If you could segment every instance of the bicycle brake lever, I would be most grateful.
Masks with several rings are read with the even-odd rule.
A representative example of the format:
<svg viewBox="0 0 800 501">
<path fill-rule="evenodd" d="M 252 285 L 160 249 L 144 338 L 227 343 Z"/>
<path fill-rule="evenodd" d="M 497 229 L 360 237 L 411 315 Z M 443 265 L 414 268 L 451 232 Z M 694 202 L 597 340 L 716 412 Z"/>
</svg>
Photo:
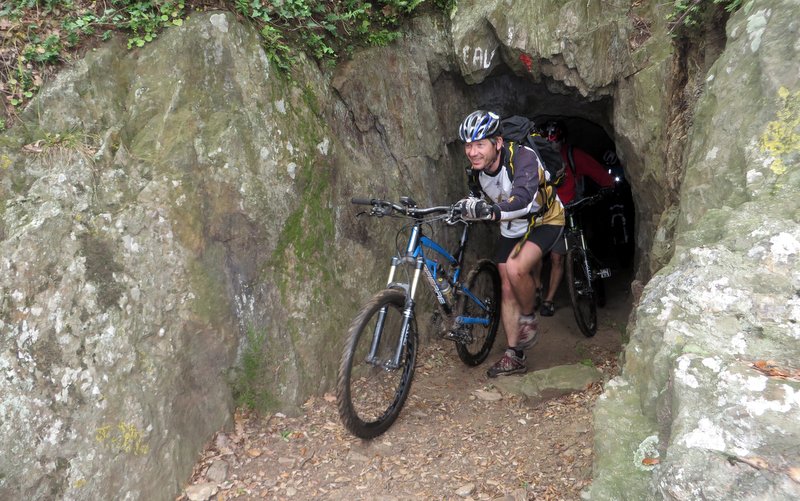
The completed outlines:
<svg viewBox="0 0 800 501">
<path fill-rule="evenodd" d="M 469 224 L 469 222 L 463 219 L 462 215 L 460 213 L 458 214 L 451 214 L 446 220 L 445 218 L 445 223 L 451 226 L 455 225 L 460 223 Z"/>
<path fill-rule="evenodd" d="M 391 207 L 374 206 L 373 211 L 372 209 L 371 215 L 377 216 L 378 217 L 382 217 L 387 216 L 391 214 Z"/>
</svg>

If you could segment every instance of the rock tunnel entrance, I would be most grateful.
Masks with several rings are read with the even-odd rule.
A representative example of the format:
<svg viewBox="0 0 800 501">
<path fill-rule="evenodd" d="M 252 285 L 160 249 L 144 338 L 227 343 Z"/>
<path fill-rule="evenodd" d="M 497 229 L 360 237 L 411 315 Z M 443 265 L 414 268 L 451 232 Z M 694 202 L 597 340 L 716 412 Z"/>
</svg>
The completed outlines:
<svg viewBox="0 0 800 501">
<path fill-rule="evenodd" d="M 624 300 L 630 305 L 630 285 L 635 273 L 635 261 L 637 256 L 635 228 L 636 209 L 630 183 L 625 170 L 624 157 L 615 144 L 615 132 L 612 125 L 613 107 L 611 96 L 607 95 L 589 99 L 560 82 L 546 78 L 540 82 L 534 82 L 529 78 L 515 75 L 506 67 L 501 67 L 481 83 L 466 86 L 466 93 L 474 109 L 489 109 L 504 117 L 515 115 L 524 115 L 540 126 L 555 120 L 564 128 L 565 143 L 585 152 L 596 162 L 596 166 L 612 177 L 614 190 L 601 201 L 582 213 L 580 220 L 588 240 L 587 245 L 603 265 L 609 268 L 612 276 L 605 281 L 608 300 Z M 555 300 L 562 307 L 568 307 L 570 301 L 562 279 Z M 584 195 L 589 195 L 599 190 L 599 185 L 586 175 Z M 542 279 L 546 290 L 549 273 L 549 259 L 545 259 Z"/>
</svg>

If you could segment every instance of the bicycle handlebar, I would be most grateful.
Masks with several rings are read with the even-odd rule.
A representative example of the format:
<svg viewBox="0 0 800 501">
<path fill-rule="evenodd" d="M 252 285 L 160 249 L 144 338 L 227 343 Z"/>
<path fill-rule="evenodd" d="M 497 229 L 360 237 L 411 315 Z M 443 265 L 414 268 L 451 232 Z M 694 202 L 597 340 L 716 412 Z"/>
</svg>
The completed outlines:
<svg viewBox="0 0 800 501">
<path fill-rule="evenodd" d="M 461 215 L 461 208 L 454 205 L 444 206 L 435 206 L 424 208 L 417 208 L 413 201 L 405 197 L 401 199 L 410 205 L 401 205 L 390 201 L 379 199 L 369 199 L 354 197 L 350 202 L 356 205 L 370 205 L 374 208 L 370 211 L 370 215 L 382 216 L 388 215 L 394 212 L 407 216 L 415 218 L 420 218 L 427 215 L 436 214 L 449 214 L 450 219 Z"/>
<path fill-rule="evenodd" d="M 574 212 L 579 208 L 583 208 L 593 204 L 606 196 L 614 190 L 608 189 L 604 189 L 595 194 L 591 196 L 582 198 L 578 200 L 574 200 L 564 205 L 565 209 Z"/>
</svg>

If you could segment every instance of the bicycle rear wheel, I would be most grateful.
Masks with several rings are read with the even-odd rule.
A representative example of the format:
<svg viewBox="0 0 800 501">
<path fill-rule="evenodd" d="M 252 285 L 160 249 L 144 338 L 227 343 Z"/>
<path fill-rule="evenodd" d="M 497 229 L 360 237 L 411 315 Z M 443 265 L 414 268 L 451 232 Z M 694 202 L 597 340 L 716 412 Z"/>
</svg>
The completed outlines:
<svg viewBox="0 0 800 501">
<path fill-rule="evenodd" d="M 501 290 L 500 276 L 496 266 L 493 262 L 484 259 L 479 261 L 469 273 L 464 283 L 464 287 L 482 303 L 483 307 L 467 294 L 463 293 L 459 300 L 456 316 L 480 318 L 489 322 L 485 325 L 474 323 L 462 323 L 456 327 L 456 349 L 460 359 L 468 366 L 475 366 L 480 364 L 486 359 L 493 345 L 500 320 Z"/>
<path fill-rule="evenodd" d="M 566 267 L 567 283 L 574 314 L 577 323 L 580 329 L 587 338 L 596 335 L 597 325 L 597 311 L 596 296 L 592 288 L 591 279 L 587 272 L 587 257 L 583 248 L 572 248 L 567 252 Z"/>
<path fill-rule="evenodd" d="M 385 432 L 397 418 L 409 393 L 414 372 L 418 342 L 415 321 L 410 322 L 407 338 L 401 349 L 399 364 L 394 365 L 392 361 L 399 345 L 403 322 L 403 311 L 405 303 L 405 294 L 403 290 L 387 289 L 380 292 L 364 305 L 350 326 L 346 343 L 340 363 L 337 381 L 337 403 L 340 417 L 345 428 L 360 438 L 371 439 Z M 371 348 L 376 337 L 377 341 L 374 357 L 370 357 Z"/>
</svg>

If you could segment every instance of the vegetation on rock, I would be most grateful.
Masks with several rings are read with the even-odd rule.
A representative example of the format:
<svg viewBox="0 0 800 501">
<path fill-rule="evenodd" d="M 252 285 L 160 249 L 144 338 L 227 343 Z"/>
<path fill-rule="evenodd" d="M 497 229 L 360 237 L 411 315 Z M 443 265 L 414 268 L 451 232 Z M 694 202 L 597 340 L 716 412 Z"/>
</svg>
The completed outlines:
<svg viewBox="0 0 800 501">
<path fill-rule="evenodd" d="M 674 0 L 673 9 L 670 13 L 667 18 L 670 28 L 670 32 L 674 37 L 689 36 L 694 31 L 703 25 L 709 14 L 719 6 L 722 6 L 727 13 L 732 13 L 741 8 L 744 0 Z M 749 0 L 746 8 L 750 8 L 753 0 Z"/>
<path fill-rule="evenodd" d="M 400 36 L 402 23 L 426 7 L 443 11 L 453 8 L 454 0 L 251 0 L 7 0 L 0 8 L 0 93 L 2 100 L 0 111 L 0 131 L 4 130 L 19 107 L 28 102 L 42 85 L 47 75 L 62 62 L 68 62 L 82 49 L 108 39 L 117 31 L 127 38 L 128 48 L 135 49 L 155 39 L 161 31 L 171 26 L 180 26 L 190 12 L 214 9 L 233 11 L 256 25 L 262 37 L 267 55 L 277 67 L 287 70 L 294 61 L 298 50 L 305 51 L 321 62 L 330 63 L 362 46 L 387 44 Z"/>
</svg>

